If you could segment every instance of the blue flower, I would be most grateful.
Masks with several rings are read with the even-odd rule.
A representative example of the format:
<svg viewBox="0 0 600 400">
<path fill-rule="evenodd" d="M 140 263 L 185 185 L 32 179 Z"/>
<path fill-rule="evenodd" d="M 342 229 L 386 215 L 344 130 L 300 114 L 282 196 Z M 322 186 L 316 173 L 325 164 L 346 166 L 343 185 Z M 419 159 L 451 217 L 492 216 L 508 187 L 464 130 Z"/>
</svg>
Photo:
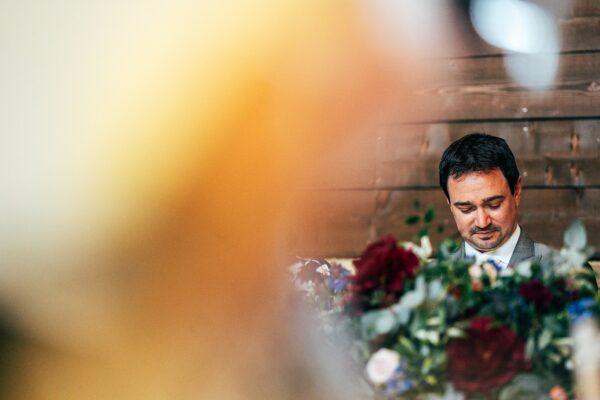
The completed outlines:
<svg viewBox="0 0 600 400">
<path fill-rule="evenodd" d="M 594 298 L 586 297 L 579 300 L 568 305 L 568 312 L 571 317 L 574 321 L 574 322 L 578 322 L 587 319 L 593 315 L 591 308 L 595 303 L 593 299 Z"/>
<path fill-rule="evenodd" d="M 349 283 L 348 277 L 351 275 L 351 271 L 337 264 L 332 264 L 331 273 L 331 277 L 327 281 L 328 288 L 334 292 L 335 295 L 345 290 Z"/>
<path fill-rule="evenodd" d="M 487 259 L 486 262 L 490 264 L 494 267 L 497 272 L 501 271 L 503 269 L 499 262 L 498 261 L 491 258 Z"/>
<path fill-rule="evenodd" d="M 336 295 L 344 290 L 345 290 L 349 282 L 347 278 L 348 277 L 343 276 L 341 277 L 329 279 L 328 284 L 329 289 L 333 291 Z"/>
<path fill-rule="evenodd" d="M 391 379 L 386 382 L 385 391 L 386 395 L 390 396 L 403 394 L 407 392 L 414 386 L 414 380 L 403 378 L 405 379 L 399 378 L 401 379 Z"/>
<path fill-rule="evenodd" d="M 412 380 L 407 378 L 405 374 L 405 363 L 400 363 L 395 372 L 393 377 L 386 381 L 384 390 L 387 396 L 391 396 L 404 394 L 408 391 L 414 386 L 415 382 Z"/>
</svg>

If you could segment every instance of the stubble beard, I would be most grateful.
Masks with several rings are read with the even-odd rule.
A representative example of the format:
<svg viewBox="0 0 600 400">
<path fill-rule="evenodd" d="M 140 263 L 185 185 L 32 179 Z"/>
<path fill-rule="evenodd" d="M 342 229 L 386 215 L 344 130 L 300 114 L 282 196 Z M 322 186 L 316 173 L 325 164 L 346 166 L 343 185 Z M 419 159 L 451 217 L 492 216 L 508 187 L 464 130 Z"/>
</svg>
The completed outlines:
<svg viewBox="0 0 600 400">
<path fill-rule="evenodd" d="M 501 230 L 498 226 L 492 225 L 482 229 L 474 228 L 469 232 L 470 236 L 469 235 L 470 240 L 467 240 L 474 248 L 482 252 L 486 252 L 494 250 L 499 247 L 505 242 L 506 236 Z M 490 231 L 489 235 L 490 239 L 480 239 L 477 235 L 477 233 L 482 231 L 485 232 Z M 498 237 L 492 238 L 491 236 L 495 235 Z"/>
</svg>

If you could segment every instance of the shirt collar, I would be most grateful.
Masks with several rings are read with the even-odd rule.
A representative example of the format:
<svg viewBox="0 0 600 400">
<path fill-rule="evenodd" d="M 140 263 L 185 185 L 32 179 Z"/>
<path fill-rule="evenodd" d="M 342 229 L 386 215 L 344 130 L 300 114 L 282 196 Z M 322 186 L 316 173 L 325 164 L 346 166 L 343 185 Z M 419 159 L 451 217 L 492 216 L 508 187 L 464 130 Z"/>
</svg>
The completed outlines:
<svg viewBox="0 0 600 400">
<path fill-rule="evenodd" d="M 481 252 L 472 247 L 469 243 L 465 241 L 465 256 L 470 258 L 474 257 L 476 262 L 480 262 L 491 259 L 500 264 L 502 268 L 507 267 L 518 241 L 521 231 L 520 226 L 517 225 L 517 227 L 508 240 L 503 245 L 496 249 L 488 252 Z"/>
</svg>

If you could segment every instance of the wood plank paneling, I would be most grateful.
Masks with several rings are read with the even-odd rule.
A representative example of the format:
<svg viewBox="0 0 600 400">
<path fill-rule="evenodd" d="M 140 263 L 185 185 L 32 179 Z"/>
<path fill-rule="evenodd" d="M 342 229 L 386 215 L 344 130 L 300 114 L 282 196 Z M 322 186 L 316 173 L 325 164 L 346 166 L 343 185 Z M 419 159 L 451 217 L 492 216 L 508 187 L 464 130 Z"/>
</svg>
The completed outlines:
<svg viewBox="0 0 600 400">
<path fill-rule="evenodd" d="M 415 225 L 406 225 L 406 217 L 420 213 L 432 205 L 437 213 L 432 223 L 428 225 L 432 240 L 436 245 L 443 239 L 457 234 L 456 228 L 442 191 L 438 189 L 422 191 L 400 190 L 387 191 L 348 191 L 312 192 L 300 224 L 294 226 L 297 230 L 302 225 L 306 230 L 302 242 L 297 243 L 298 254 L 314 256 L 336 256 L 355 257 L 363 250 L 367 243 L 386 234 L 392 234 L 399 240 L 414 240 L 418 231 L 425 226 L 422 222 Z M 599 249 L 600 245 L 600 235 L 594 234 L 600 230 L 600 189 L 571 190 L 526 189 L 523 194 L 523 199 L 520 209 L 520 223 L 527 232 L 530 237 L 555 247 L 561 247 L 564 230 L 577 218 L 581 219 L 587 227 L 589 243 Z M 413 205 L 418 200 L 421 204 L 421 210 L 417 211 Z M 437 230 L 441 224 L 443 232 Z"/>
<path fill-rule="evenodd" d="M 295 209 L 299 210 L 294 221 L 287 225 L 291 227 L 288 232 L 290 245 L 298 255 L 330 257 L 335 256 L 353 256 L 365 247 L 367 243 L 375 238 L 372 231 L 372 220 L 377 201 L 377 191 L 345 191 L 310 190 L 304 193 Z"/>
<path fill-rule="evenodd" d="M 567 16 L 575 17 L 582 16 L 600 16 L 600 3 L 596 0 L 569 0 L 568 14 Z M 563 0 L 553 0 L 556 1 L 563 2 Z"/>
<path fill-rule="evenodd" d="M 348 135 L 347 141 L 337 142 L 335 146 L 324 152 L 314 154 L 305 161 L 306 169 L 314 172 L 310 182 L 312 188 L 346 188 L 369 187 L 374 186 L 375 175 L 377 134 L 372 132 Z"/>
<path fill-rule="evenodd" d="M 584 51 L 592 51 L 600 49 L 600 17 L 596 16 L 590 17 L 579 17 L 563 20 L 559 23 L 559 28 L 561 32 L 561 52 Z"/>
<path fill-rule="evenodd" d="M 551 221 L 544 219 L 530 220 L 522 224 L 528 235 L 533 239 L 544 243 L 555 248 L 561 248 L 563 244 L 564 232 L 574 220 L 566 217 L 562 219 L 555 219 Z M 588 239 L 588 243 L 593 246 L 597 251 L 600 247 L 600 241 L 596 232 L 600 232 L 600 221 L 596 218 L 583 218 L 582 221 L 586 228 Z"/>
<path fill-rule="evenodd" d="M 422 89 L 414 94 L 414 104 L 412 109 L 398 117 L 401 122 L 507 119 L 522 119 L 572 117 L 596 117 L 600 115 L 600 53 L 560 54 L 558 75 L 553 86 L 545 90 L 531 90 L 518 85 L 507 75 L 503 58 L 493 57 L 439 60 L 432 67 L 432 80 L 422 84 Z M 531 68 L 537 68 L 534 63 Z"/>
<path fill-rule="evenodd" d="M 564 225 L 571 223 L 577 218 L 600 223 L 600 189 L 587 189 L 579 191 L 569 189 L 555 190 L 526 189 L 523 194 L 523 198 L 520 210 L 520 222 L 525 226 L 530 223 L 538 224 L 541 220 L 550 225 L 557 221 Z M 436 211 L 436 219 L 433 225 L 434 229 L 439 223 L 446 227 L 444 235 L 452 234 L 455 230 L 453 219 L 441 190 L 433 189 L 429 191 L 401 191 L 393 192 L 387 212 L 378 214 L 375 220 L 378 234 L 393 233 L 401 237 L 410 238 L 417 230 L 405 225 L 405 218 L 416 213 L 412 205 L 415 200 L 419 200 L 425 205 L 433 205 Z M 600 236 L 594 239 L 596 245 L 600 245 Z M 537 237 L 544 238 L 544 232 L 542 231 Z M 436 239 L 440 235 L 434 235 Z"/>
<path fill-rule="evenodd" d="M 415 158 L 419 156 L 440 156 L 445 148 L 452 142 L 469 133 L 476 132 L 483 132 L 504 138 L 517 158 L 526 156 L 539 155 L 558 155 L 572 152 L 572 144 L 576 142 L 574 154 L 584 156 L 600 156 L 600 118 L 583 120 L 574 119 L 566 120 L 533 120 L 492 122 L 494 121 L 480 121 L 468 123 L 410 124 L 389 124 L 378 138 L 377 155 L 377 161 L 392 161 L 404 158 Z M 573 141 L 574 135 L 578 137 Z"/>
<path fill-rule="evenodd" d="M 389 232 L 401 240 L 411 240 L 423 225 L 408 226 L 405 222 L 408 216 L 415 214 L 414 201 L 419 200 L 423 207 L 434 206 L 437 215 L 429 230 L 435 243 L 457 232 L 443 192 L 438 187 L 438 163 L 443 150 L 452 142 L 470 132 L 484 132 L 504 138 L 515 153 L 525 187 L 520 212 L 520 223 L 531 237 L 553 246 L 561 246 L 564 231 L 575 218 L 582 218 L 588 229 L 590 243 L 600 249 L 600 181 L 600 0 L 538 1 L 555 11 L 559 19 L 561 42 L 558 73 L 554 85 L 543 90 L 532 90 L 516 84 L 508 74 L 501 50 L 487 44 L 471 30 L 463 46 L 449 46 L 455 54 L 431 54 L 429 81 L 418 83 L 411 102 L 412 109 L 402 102 L 403 108 L 390 123 L 350 144 L 346 144 L 329 155 L 317 155 L 307 162 L 324 163 L 314 187 L 333 189 L 309 191 L 296 226 L 298 255 L 357 257 L 368 242 Z M 443 227 L 444 233 L 437 233 L 438 224 Z M 405 101 L 407 92 L 399 95 Z"/>
<path fill-rule="evenodd" d="M 600 185 L 600 120 L 570 120 L 562 121 L 486 122 L 441 124 L 403 125 L 389 125 L 378 138 L 375 187 L 434 186 L 438 185 L 438 165 L 443 150 L 452 142 L 470 132 L 485 132 L 505 139 L 515 154 L 525 185 Z"/>
</svg>

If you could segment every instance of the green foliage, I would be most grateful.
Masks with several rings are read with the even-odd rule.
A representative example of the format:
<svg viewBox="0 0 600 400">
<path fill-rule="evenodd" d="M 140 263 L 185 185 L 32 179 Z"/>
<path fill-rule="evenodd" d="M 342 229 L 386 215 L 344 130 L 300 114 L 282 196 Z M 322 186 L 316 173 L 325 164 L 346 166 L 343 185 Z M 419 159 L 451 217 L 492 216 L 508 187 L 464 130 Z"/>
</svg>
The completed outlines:
<svg viewBox="0 0 600 400">
<path fill-rule="evenodd" d="M 455 340 L 468 340 L 473 331 L 471 323 L 477 316 L 491 319 L 491 328 L 510 329 L 521 341 L 531 369 L 526 372 L 520 370 L 509 383 L 495 389 L 490 398 L 513 399 L 546 398 L 549 386 L 560 385 L 570 394 L 574 393 L 570 358 L 573 352 L 569 334 L 571 325 L 578 317 L 569 308 L 575 301 L 586 300 L 592 303 L 584 311 L 598 318 L 600 314 L 600 296 L 589 285 L 587 272 L 573 262 L 584 258 L 589 253 L 582 224 L 574 224 L 565 235 L 565 248 L 551 253 L 547 263 L 527 262 L 499 271 L 494 266 L 474 264 L 470 261 L 457 259 L 454 254 L 458 247 L 458 241 L 446 239 L 439 245 L 436 258 L 432 260 L 422 257 L 416 275 L 404 283 L 399 301 L 392 305 L 384 302 L 386 295 L 384 288 L 373 292 L 369 311 L 341 312 L 337 317 L 345 321 L 353 341 L 350 352 L 357 355 L 357 360 L 364 365 L 378 349 L 384 348 L 398 352 L 404 376 L 412 385 L 408 391 L 392 396 L 382 394 L 382 398 L 400 398 L 415 399 L 426 393 L 447 393 L 449 352 L 448 345 Z M 431 223 L 436 216 L 431 207 L 413 218 L 414 222 Z M 483 394 L 477 393 L 465 399 L 480 399 Z M 411 243 L 413 251 L 418 254 L 419 246 Z M 419 235 L 427 233 L 423 226 L 419 231 Z M 383 390 L 383 384 L 374 390 Z M 491 357 L 503 357 L 502 353 Z"/>
<path fill-rule="evenodd" d="M 408 225 L 414 225 L 420 222 L 421 220 L 421 216 L 419 215 L 411 215 L 405 219 L 405 223 Z"/>
<path fill-rule="evenodd" d="M 424 211 L 421 201 L 418 199 L 414 201 L 413 205 L 416 212 L 415 214 L 411 215 L 405 219 L 405 224 L 411 226 L 421 224 L 417 233 L 415 239 L 419 240 L 425 236 L 430 236 L 432 229 L 432 225 L 435 219 L 436 215 L 435 208 L 430 204 Z M 435 230 L 437 233 L 441 233 L 444 231 L 444 227 L 442 224 L 438 224 Z"/>
<path fill-rule="evenodd" d="M 424 215 L 424 219 L 423 217 L 425 223 L 431 223 L 435 217 L 435 211 L 433 206 L 430 206 Z"/>
</svg>

